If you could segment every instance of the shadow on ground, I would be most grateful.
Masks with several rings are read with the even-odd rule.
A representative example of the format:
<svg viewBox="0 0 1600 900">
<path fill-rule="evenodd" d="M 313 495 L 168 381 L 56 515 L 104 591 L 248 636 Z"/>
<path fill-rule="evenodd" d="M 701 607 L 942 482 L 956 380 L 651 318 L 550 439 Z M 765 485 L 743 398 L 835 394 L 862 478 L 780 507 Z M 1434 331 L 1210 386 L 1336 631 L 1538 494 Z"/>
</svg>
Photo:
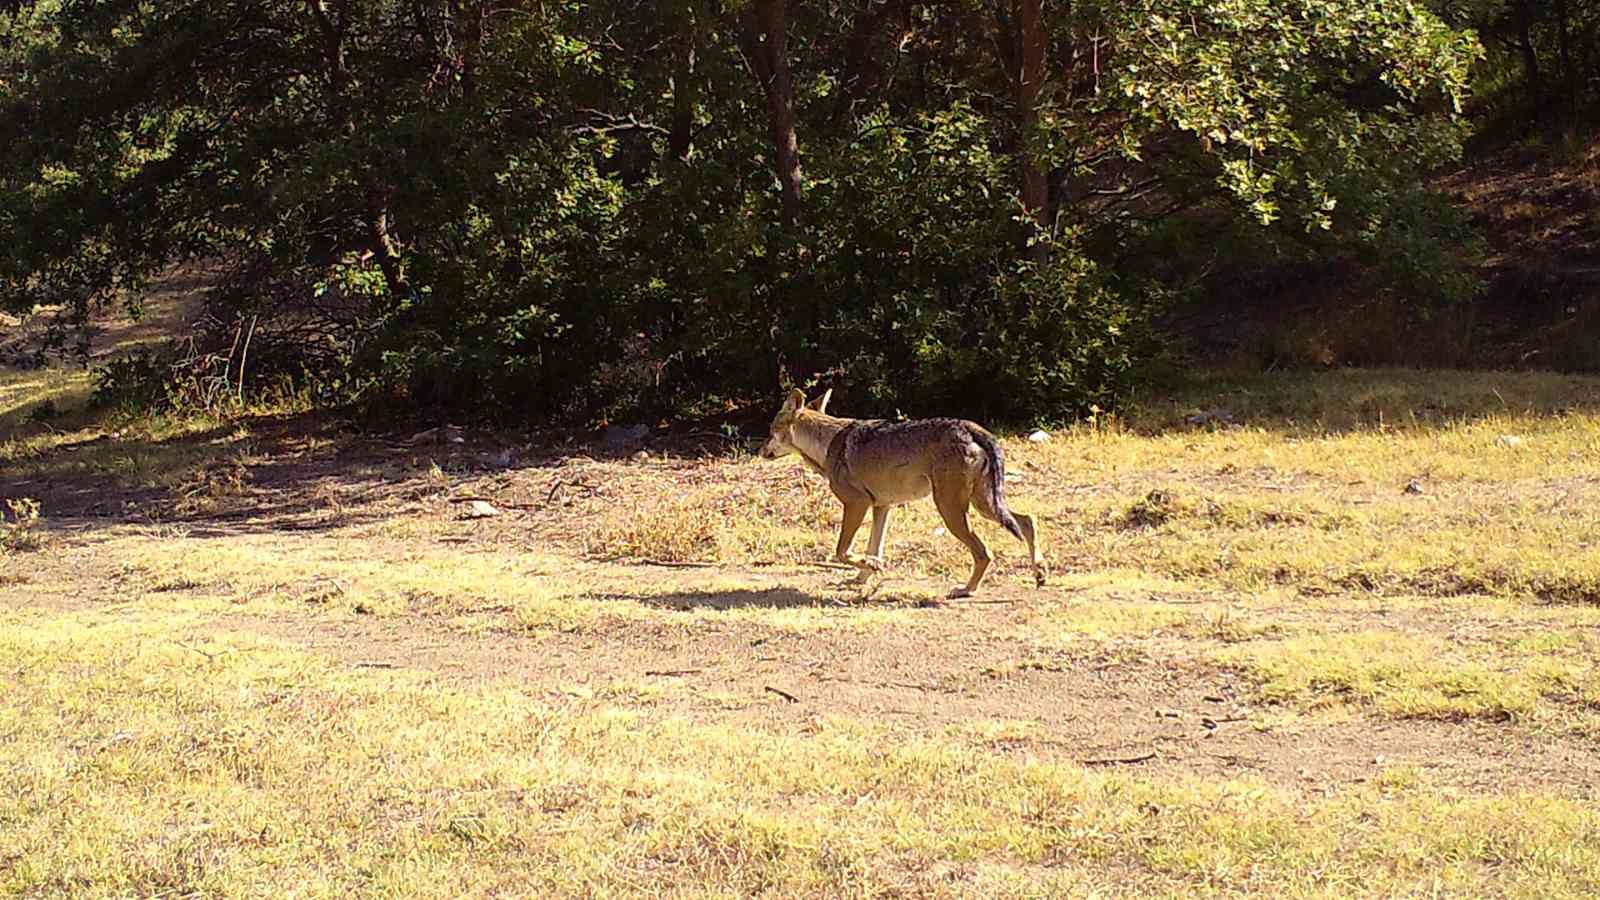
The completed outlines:
<svg viewBox="0 0 1600 900">
<path fill-rule="evenodd" d="M 859 608 L 864 606 L 907 607 L 936 606 L 937 602 L 919 597 L 904 597 L 897 594 L 873 591 L 850 593 L 854 586 L 846 586 L 837 590 L 812 591 L 788 587 L 760 589 L 745 588 L 724 590 L 690 591 L 648 595 L 632 593 L 606 594 L 605 599 L 629 601 L 656 608 L 682 612 L 735 610 L 837 607 L 843 609 Z"/>
<path fill-rule="evenodd" d="M 244 417 L 204 430 L 166 438 L 126 437 L 113 430 L 8 460 L 0 473 L 0 496 L 30 497 L 40 502 L 47 522 L 82 526 L 87 522 L 150 522 L 209 525 L 225 531 L 278 530 L 317 530 L 379 520 L 393 513 L 393 501 L 417 496 L 419 479 L 432 466 L 464 453 L 428 446 L 410 446 L 361 436 L 336 417 L 314 413 Z"/>
</svg>

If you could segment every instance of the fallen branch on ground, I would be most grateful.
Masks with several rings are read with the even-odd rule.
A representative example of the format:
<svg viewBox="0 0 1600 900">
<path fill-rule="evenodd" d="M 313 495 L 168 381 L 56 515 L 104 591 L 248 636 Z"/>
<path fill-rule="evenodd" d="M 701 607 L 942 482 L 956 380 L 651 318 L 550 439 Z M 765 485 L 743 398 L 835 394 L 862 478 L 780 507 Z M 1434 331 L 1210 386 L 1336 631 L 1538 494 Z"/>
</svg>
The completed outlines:
<svg viewBox="0 0 1600 900">
<path fill-rule="evenodd" d="M 1158 754 L 1154 750 L 1144 754 L 1126 757 L 1103 758 L 1079 760 L 1079 765 L 1090 766 L 1103 766 L 1133 764 L 1145 762 L 1156 758 Z"/>
</svg>

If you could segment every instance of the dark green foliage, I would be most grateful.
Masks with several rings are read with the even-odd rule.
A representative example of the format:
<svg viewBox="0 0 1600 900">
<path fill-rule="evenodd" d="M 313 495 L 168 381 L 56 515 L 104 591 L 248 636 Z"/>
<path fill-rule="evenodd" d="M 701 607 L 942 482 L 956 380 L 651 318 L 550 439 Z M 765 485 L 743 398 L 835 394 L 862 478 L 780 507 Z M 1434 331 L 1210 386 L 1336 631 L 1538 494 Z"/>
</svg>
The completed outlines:
<svg viewBox="0 0 1600 900">
<path fill-rule="evenodd" d="M 1600 0 L 1435 0 L 1434 7 L 1452 23 L 1470 27 L 1480 36 L 1487 51 L 1473 82 L 1484 134 L 1493 137 L 1534 127 L 1556 130 L 1591 125 L 1600 106 Z"/>
<path fill-rule="evenodd" d="M 171 359 L 163 354 L 148 350 L 140 350 L 120 357 L 112 359 L 93 373 L 94 387 L 90 402 L 96 407 L 153 410 L 167 407 L 169 400 L 167 390 Z"/>
<path fill-rule="evenodd" d="M 1460 149 L 1459 105 L 1478 45 L 1416 3 L 1366 0 L 1084 2 L 1053 10 L 1031 39 L 1018 14 L 1030 2 L 606 3 L 445 0 L 35 0 L 0 10 L 0 140 L 13 149 L 0 176 L 0 305 L 15 311 L 62 303 L 84 316 L 179 261 L 221 261 L 204 349 L 233 363 L 243 332 L 259 343 L 237 363 L 256 385 L 296 376 L 345 385 L 368 400 L 498 415 L 630 416 L 703 407 L 708 398 L 765 399 L 785 383 L 826 381 L 854 392 L 853 411 L 967 414 L 993 420 L 1061 419 L 1118 400 L 1151 358 L 1153 312 L 1243 256 L 1208 235 L 1365 259 L 1411 291 L 1457 293 L 1438 212 L 1413 195 L 1418 174 Z M 166 377 L 152 358 L 106 372 L 103 395 L 125 401 L 139 376 Z M 1017 75 L 1031 51 L 1044 59 L 1044 82 L 1024 91 Z M 765 56 L 774 11 L 785 12 L 785 54 Z M 786 122 L 799 150 L 798 179 L 782 168 Z M 1021 200 L 1030 173 L 1045 184 L 1043 204 Z"/>
</svg>

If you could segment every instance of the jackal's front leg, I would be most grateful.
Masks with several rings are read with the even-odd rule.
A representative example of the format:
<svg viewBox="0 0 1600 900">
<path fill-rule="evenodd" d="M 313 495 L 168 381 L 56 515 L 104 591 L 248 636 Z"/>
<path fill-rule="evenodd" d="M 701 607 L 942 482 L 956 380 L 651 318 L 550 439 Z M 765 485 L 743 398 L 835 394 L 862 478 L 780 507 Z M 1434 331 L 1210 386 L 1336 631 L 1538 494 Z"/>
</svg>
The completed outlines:
<svg viewBox="0 0 1600 900">
<path fill-rule="evenodd" d="M 880 570 L 886 566 L 886 555 L 884 550 L 888 520 L 893 507 L 887 506 L 874 506 L 872 510 L 873 520 L 868 549 L 868 559 L 874 562 Z"/>
<path fill-rule="evenodd" d="M 882 567 L 873 560 L 859 556 L 850 552 L 850 548 L 856 534 L 863 522 L 869 506 L 865 503 L 845 503 L 839 538 L 834 557 L 836 561 L 846 563 L 861 569 L 860 577 L 863 581 Z"/>
</svg>

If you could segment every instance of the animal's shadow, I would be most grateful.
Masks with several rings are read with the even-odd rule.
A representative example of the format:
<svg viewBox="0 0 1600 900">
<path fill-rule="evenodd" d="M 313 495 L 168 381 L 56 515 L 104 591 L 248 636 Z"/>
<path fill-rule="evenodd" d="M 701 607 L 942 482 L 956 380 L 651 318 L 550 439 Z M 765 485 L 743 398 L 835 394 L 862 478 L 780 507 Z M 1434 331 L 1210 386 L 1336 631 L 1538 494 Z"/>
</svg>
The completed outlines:
<svg viewBox="0 0 1600 900">
<path fill-rule="evenodd" d="M 900 592 L 883 592 L 872 586 L 865 587 L 847 582 L 835 590 L 804 590 L 790 587 L 754 588 L 696 591 L 690 590 L 648 595 L 623 592 L 612 595 L 612 599 L 633 601 L 649 607 L 680 612 L 709 611 L 728 611 L 744 609 L 770 609 L 826 608 L 847 609 L 867 606 L 917 608 L 939 605 L 937 601 L 922 596 L 908 596 Z"/>
</svg>

